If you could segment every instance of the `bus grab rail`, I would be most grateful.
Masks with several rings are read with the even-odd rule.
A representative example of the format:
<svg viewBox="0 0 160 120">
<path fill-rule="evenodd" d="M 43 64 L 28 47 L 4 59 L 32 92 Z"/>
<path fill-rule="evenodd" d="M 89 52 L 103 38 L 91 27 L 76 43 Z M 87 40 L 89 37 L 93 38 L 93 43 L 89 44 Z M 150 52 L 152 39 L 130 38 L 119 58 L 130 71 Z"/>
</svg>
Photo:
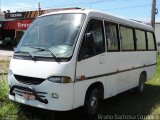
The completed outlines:
<svg viewBox="0 0 160 120">
<path fill-rule="evenodd" d="M 9 94 L 15 96 L 15 93 L 12 91 L 16 88 L 21 90 L 25 90 L 31 92 L 32 92 L 36 99 L 37 100 L 43 103 L 48 104 L 48 100 L 46 99 L 42 99 L 32 87 L 27 88 L 29 87 L 24 87 L 15 85 L 13 86 L 12 86 L 9 93 L 11 93 Z"/>
</svg>

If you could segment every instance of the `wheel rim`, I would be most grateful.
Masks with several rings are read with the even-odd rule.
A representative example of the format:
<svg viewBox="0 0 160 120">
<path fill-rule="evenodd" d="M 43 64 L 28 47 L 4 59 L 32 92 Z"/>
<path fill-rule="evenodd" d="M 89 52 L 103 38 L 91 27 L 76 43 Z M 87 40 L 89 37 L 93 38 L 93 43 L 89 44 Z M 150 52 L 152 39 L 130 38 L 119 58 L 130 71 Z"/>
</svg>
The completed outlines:
<svg viewBox="0 0 160 120">
<path fill-rule="evenodd" d="M 91 107 L 94 108 L 95 107 L 97 102 L 97 99 L 94 95 L 91 100 Z"/>
<path fill-rule="evenodd" d="M 96 96 L 92 96 L 90 100 L 90 111 L 93 113 L 95 113 L 97 108 L 97 104 L 98 100 Z"/>
</svg>

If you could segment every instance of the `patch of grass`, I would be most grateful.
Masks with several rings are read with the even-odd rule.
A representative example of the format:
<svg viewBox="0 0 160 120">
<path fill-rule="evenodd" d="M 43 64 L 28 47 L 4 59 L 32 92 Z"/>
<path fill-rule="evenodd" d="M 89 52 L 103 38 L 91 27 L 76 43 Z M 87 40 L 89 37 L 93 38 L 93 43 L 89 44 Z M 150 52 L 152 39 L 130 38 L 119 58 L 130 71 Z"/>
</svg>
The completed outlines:
<svg viewBox="0 0 160 120">
<path fill-rule="evenodd" d="M 158 85 L 159 87 L 160 83 L 160 55 L 158 55 L 157 58 L 157 69 L 156 73 L 152 79 L 152 80 L 147 82 L 147 84 L 154 85 Z"/>
<path fill-rule="evenodd" d="M 7 75 L 6 75 L 8 71 L 9 63 L 9 61 L 3 61 L 5 60 L 1 61 L 0 62 L 0 119 L 9 119 L 13 120 L 17 118 L 16 117 L 18 112 L 18 106 L 19 105 L 15 104 L 8 99 L 8 91 L 9 89 L 7 81 Z"/>
<path fill-rule="evenodd" d="M 5 80 L 0 80 L 0 100 L 1 102 L 8 101 L 8 99 L 6 99 L 8 96 L 8 88 L 7 81 Z"/>
<path fill-rule="evenodd" d="M 9 117 L 9 115 L 16 117 L 19 117 L 17 115 L 18 111 L 18 107 L 19 105 L 14 103 L 10 101 L 5 102 L 7 101 L 5 101 L 1 107 L 0 112 L 0 117 Z"/>
<path fill-rule="evenodd" d="M 17 116 L 18 110 L 18 104 L 15 104 L 8 99 L 8 93 L 9 87 L 8 89 L 7 81 L 5 80 L 0 80 L 0 119 L 8 119 L 6 118 L 13 120 L 17 117 L 19 116 Z"/>
<path fill-rule="evenodd" d="M 160 54 L 157 58 L 157 71 L 155 75 L 152 79 L 152 80 L 147 82 L 147 85 L 153 86 L 155 88 L 150 89 L 152 93 L 153 89 L 154 90 L 153 94 L 156 93 L 155 99 L 154 97 L 155 103 L 153 109 L 151 109 L 150 114 L 160 114 Z"/>
<path fill-rule="evenodd" d="M 9 90 L 7 82 L 7 78 L 6 73 L 7 75 L 9 65 L 9 61 L 2 61 L 4 60 L 0 61 L 0 102 L 7 101 L 8 99 L 7 100 L 8 92 L 8 88 Z"/>
<path fill-rule="evenodd" d="M 8 73 L 9 63 L 11 61 L 7 60 L 0 60 L 0 75 L 3 75 Z"/>
</svg>

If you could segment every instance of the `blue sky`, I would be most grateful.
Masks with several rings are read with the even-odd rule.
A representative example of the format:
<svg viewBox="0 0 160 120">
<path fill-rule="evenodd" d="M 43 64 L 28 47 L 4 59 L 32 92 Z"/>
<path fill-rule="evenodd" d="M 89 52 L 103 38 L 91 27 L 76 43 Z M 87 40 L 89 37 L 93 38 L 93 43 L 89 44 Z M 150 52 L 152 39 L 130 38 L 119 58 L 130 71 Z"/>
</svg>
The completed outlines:
<svg viewBox="0 0 160 120">
<path fill-rule="evenodd" d="M 145 21 L 150 21 L 151 14 L 151 10 L 152 0 L 0 0 L 1 2 L 1 11 L 10 10 L 12 11 L 10 12 L 19 11 L 37 10 L 38 6 L 39 1 L 41 4 L 41 8 L 44 9 L 60 8 L 67 7 L 75 7 L 90 8 L 100 10 L 113 14 L 127 18 Z M 160 0 L 157 0 L 157 7 L 159 11 L 159 12 L 156 16 L 156 20 L 159 21 L 160 21 Z"/>
</svg>

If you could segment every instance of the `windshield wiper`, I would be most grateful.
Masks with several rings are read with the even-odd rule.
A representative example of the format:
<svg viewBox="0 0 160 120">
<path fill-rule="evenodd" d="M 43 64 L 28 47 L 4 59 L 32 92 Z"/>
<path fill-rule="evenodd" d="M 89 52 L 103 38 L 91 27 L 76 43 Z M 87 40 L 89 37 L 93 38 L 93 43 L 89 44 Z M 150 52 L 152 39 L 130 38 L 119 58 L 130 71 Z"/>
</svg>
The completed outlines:
<svg viewBox="0 0 160 120">
<path fill-rule="evenodd" d="M 39 49 L 38 53 L 40 51 L 49 51 L 58 63 L 59 61 L 61 60 L 57 58 L 57 57 L 51 50 L 44 48 L 31 46 L 30 48 L 32 48 Z M 37 52 L 37 51 L 36 50 L 36 52 Z"/>
<path fill-rule="evenodd" d="M 36 60 L 35 56 L 32 55 L 31 52 L 21 51 L 17 51 L 14 53 L 25 53 L 29 54 L 33 61 L 37 61 L 37 58 Z"/>
</svg>

